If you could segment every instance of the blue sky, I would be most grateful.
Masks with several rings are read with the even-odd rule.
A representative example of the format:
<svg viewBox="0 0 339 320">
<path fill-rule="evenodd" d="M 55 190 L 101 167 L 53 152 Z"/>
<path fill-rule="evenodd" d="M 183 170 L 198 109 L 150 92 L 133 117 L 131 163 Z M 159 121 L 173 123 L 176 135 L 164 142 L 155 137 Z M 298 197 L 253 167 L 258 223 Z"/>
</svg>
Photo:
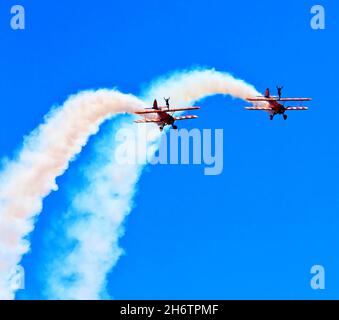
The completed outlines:
<svg viewBox="0 0 339 320">
<path fill-rule="evenodd" d="M 9 28 L 10 7 L 19 1 L 6 1 L 0 8 L 0 88 L 1 98 L 0 157 L 10 156 L 22 142 L 22 137 L 37 126 L 53 104 L 60 104 L 71 94 L 85 89 L 117 86 L 122 91 L 137 94 L 154 78 L 174 70 L 198 66 L 214 67 L 218 70 L 230 72 L 252 84 L 259 90 L 283 84 L 285 96 L 313 96 L 309 112 L 291 113 L 286 123 L 279 118 L 271 123 L 265 113 L 247 112 L 241 108 L 247 103 L 216 95 L 201 102 L 200 118 L 184 125 L 190 128 L 224 128 L 224 172 L 218 176 L 204 176 L 202 166 L 148 166 L 139 182 L 134 209 L 125 224 L 126 232 L 120 243 L 126 252 L 109 276 L 108 291 L 116 299 L 149 299 L 304 298 L 339 298 L 338 226 L 339 198 L 338 170 L 339 146 L 337 137 L 338 101 L 337 90 L 338 24 L 336 16 L 339 6 L 335 1 L 320 1 L 326 11 L 326 29 L 315 31 L 310 26 L 312 1 L 259 1 L 252 3 L 245 1 L 95 1 L 71 1 L 66 5 L 57 0 L 42 4 L 21 0 L 26 10 L 26 30 L 14 31 Z M 22 260 L 26 273 L 26 289 L 17 294 L 18 299 L 44 299 L 42 272 L 47 254 L 54 250 L 48 243 L 48 230 L 67 206 L 68 194 L 81 183 L 79 168 L 90 160 L 93 147 L 111 126 L 108 122 L 89 144 L 63 177 L 58 179 L 60 189 L 45 199 L 43 212 L 31 237 L 33 250 Z M 315 291 L 310 288 L 310 267 L 315 264 L 324 265 L 326 273 L 326 290 Z"/>
</svg>

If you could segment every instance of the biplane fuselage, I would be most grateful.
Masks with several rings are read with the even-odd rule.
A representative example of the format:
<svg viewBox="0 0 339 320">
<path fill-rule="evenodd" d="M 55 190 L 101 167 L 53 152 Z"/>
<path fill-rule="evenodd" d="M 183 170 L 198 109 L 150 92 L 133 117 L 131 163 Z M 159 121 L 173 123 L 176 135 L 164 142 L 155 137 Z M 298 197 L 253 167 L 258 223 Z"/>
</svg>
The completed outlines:
<svg viewBox="0 0 339 320">
<path fill-rule="evenodd" d="M 283 114 L 285 113 L 285 109 L 284 105 L 280 103 L 277 101 L 268 101 L 269 105 L 271 109 L 269 112 L 271 114 Z"/>
<path fill-rule="evenodd" d="M 172 116 L 168 113 L 164 111 L 164 112 L 157 113 L 156 115 L 158 118 L 159 122 L 167 125 L 171 125 L 174 124 L 175 121 L 173 116 Z"/>
</svg>

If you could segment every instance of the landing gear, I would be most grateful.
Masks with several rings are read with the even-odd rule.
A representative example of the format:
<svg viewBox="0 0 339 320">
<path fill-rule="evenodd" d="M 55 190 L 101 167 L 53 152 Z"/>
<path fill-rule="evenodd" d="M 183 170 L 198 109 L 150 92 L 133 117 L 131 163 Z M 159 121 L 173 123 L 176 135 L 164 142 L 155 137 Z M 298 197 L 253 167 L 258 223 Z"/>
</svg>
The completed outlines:
<svg viewBox="0 0 339 320">
<path fill-rule="evenodd" d="M 159 127 L 160 132 L 164 131 L 163 130 L 163 127 Z"/>
<path fill-rule="evenodd" d="M 271 115 L 269 116 L 270 120 L 273 120 L 274 116 L 275 115 Z"/>
<path fill-rule="evenodd" d="M 172 128 L 175 130 L 179 129 L 178 128 L 176 125 L 172 124 Z"/>
<path fill-rule="evenodd" d="M 287 115 L 285 114 L 283 114 L 283 119 L 286 120 L 287 119 Z"/>
</svg>

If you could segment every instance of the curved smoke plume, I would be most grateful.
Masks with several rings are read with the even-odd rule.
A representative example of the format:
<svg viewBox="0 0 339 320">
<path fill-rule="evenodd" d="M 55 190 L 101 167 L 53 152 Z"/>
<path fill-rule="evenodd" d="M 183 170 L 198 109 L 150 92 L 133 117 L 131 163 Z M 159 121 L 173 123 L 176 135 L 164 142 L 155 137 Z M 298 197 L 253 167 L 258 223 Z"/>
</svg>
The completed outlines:
<svg viewBox="0 0 339 320">
<path fill-rule="evenodd" d="M 120 165 L 112 155 L 115 151 L 102 146 L 112 145 L 117 130 L 113 130 L 105 142 L 99 145 L 94 156 L 93 163 L 85 167 L 87 186 L 83 190 L 79 190 L 77 195 L 72 202 L 66 215 L 72 216 L 74 222 L 68 224 L 64 230 L 64 236 L 71 242 L 76 242 L 75 249 L 54 258 L 48 267 L 47 278 L 47 297 L 55 299 L 98 299 L 107 297 L 105 287 L 107 274 L 117 262 L 123 251 L 119 246 L 118 240 L 123 233 L 123 220 L 131 211 L 135 187 L 143 168 L 144 164 L 133 163 L 126 165 Z M 211 95 L 218 94 L 227 94 L 242 99 L 259 94 L 253 86 L 226 73 L 218 72 L 214 70 L 194 70 L 179 72 L 157 80 L 146 91 L 142 96 L 143 100 L 150 104 L 154 98 L 161 99 L 170 95 L 172 105 L 186 105 Z M 146 153 L 156 151 L 160 134 L 157 130 L 154 136 L 147 138 L 147 148 L 136 148 L 137 157 L 146 158 Z M 129 129 L 136 135 L 140 132 L 137 125 L 131 124 L 130 119 L 120 124 L 119 128 Z M 114 145 L 114 149 L 123 147 L 128 149 L 128 140 Z M 137 137 L 137 145 L 145 144 L 145 140 L 141 137 Z M 104 158 L 104 162 L 97 160 Z"/>
<path fill-rule="evenodd" d="M 34 219 L 42 211 L 42 200 L 52 191 L 57 189 L 56 178 L 64 173 L 70 162 L 81 150 L 88 140 L 89 136 L 97 132 L 101 123 L 106 119 L 118 113 L 132 112 L 143 106 L 143 102 L 131 95 L 126 95 L 114 90 L 100 90 L 96 91 L 88 91 L 72 96 L 61 106 L 51 111 L 46 117 L 43 123 L 24 140 L 24 144 L 16 159 L 6 162 L 0 174 L 0 299 L 14 299 L 14 289 L 11 282 L 11 273 L 20 262 L 23 255 L 28 252 L 30 246 L 26 236 L 34 229 Z"/>
</svg>

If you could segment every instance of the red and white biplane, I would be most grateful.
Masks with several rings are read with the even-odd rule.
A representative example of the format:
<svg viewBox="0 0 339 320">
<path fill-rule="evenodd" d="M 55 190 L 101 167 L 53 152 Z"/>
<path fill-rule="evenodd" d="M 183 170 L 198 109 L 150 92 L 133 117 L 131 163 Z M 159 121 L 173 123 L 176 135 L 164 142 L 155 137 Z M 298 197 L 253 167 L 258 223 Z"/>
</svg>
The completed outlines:
<svg viewBox="0 0 339 320">
<path fill-rule="evenodd" d="M 270 115 L 270 120 L 273 120 L 274 116 L 280 113 L 286 121 L 287 117 L 286 112 L 287 111 L 297 110 L 295 111 L 303 110 L 308 110 L 308 107 L 302 106 L 285 106 L 280 102 L 294 101 L 298 102 L 305 101 L 310 101 L 312 98 L 281 98 L 281 91 L 282 87 L 277 87 L 278 91 L 278 96 L 271 96 L 270 93 L 269 88 L 266 89 L 265 96 L 260 96 L 246 99 L 247 101 L 255 103 L 256 102 L 263 102 L 259 105 L 256 105 L 248 107 L 245 107 L 245 109 L 250 110 L 262 110 L 268 112 Z"/>
<path fill-rule="evenodd" d="M 133 122 L 140 123 L 157 123 L 161 132 L 166 125 L 171 125 L 173 129 L 177 129 L 177 127 L 174 123 L 179 120 L 183 120 L 199 118 L 195 115 L 183 116 L 179 116 L 175 117 L 173 112 L 191 110 L 196 110 L 201 108 L 196 106 L 190 107 L 174 108 L 170 108 L 169 103 L 169 99 L 165 99 L 166 103 L 166 107 L 158 106 L 157 100 L 155 98 L 152 108 L 146 108 L 140 111 L 136 111 L 135 114 L 142 115 L 151 115 L 141 120 L 136 120 Z"/>
</svg>

